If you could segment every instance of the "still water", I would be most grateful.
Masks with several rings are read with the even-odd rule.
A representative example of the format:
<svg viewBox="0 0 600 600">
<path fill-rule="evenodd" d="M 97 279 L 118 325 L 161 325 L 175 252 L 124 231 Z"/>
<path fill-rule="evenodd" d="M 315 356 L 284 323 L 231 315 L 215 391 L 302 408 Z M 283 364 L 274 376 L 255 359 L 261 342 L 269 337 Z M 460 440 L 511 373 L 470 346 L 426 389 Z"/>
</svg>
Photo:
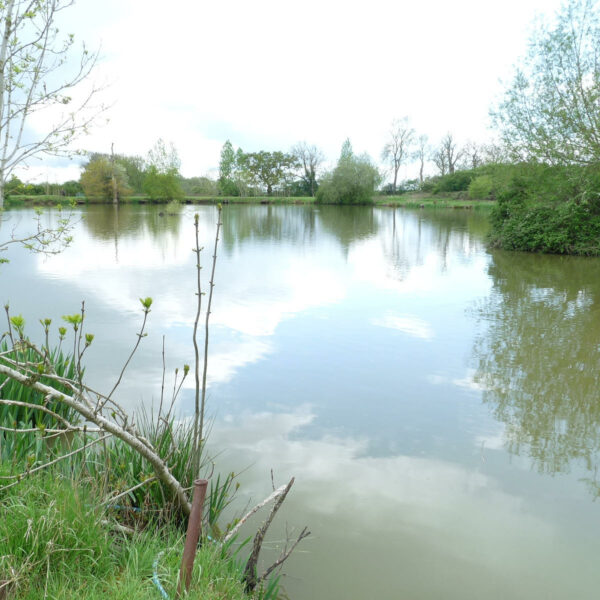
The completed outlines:
<svg viewBox="0 0 600 600">
<path fill-rule="evenodd" d="M 284 586 L 291 599 L 596 599 L 599 593 L 600 489 L 597 477 L 600 439 L 600 260 L 490 252 L 485 248 L 486 216 L 474 211 L 416 211 L 368 208 L 225 206 L 216 280 L 209 358 L 210 445 L 219 469 L 242 471 L 237 511 L 271 492 L 271 468 L 277 485 L 297 477 L 265 554 L 276 557 L 284 539 L 308 524 L 312 534 L 285 566 Z M 169 372 L 193 360 L 191 337 L 194 313 L 193 213 L 198 212 L 207 268 L 217 216 L 215 207 L 185 207 L 179 216 L 159 216 L 160 207 L 83 207 L 70 249 L 49 258 L 10 248 L 10 264 L 0 267 L 0 299 L 34 326 L 39 318 L 73 314 L 85 300 L 88 328 L 96 336 L 87 361 L 88 382 L 108 391 L 134 343 L 141 319 L 139 297 L 154 297 L 148 333 L 121 389 L 120 400 L 132 409 L 156 401 L 160 393 L 163 335 Z M 32 211 L 8 210 L 0 227 L 0 239 L 32 227 Z M 193 410 L 191 381 L 177 403 L 182 416 Z M 41 217 L 50 223 L 57 217 L 50 212 Z"/>
</svg>

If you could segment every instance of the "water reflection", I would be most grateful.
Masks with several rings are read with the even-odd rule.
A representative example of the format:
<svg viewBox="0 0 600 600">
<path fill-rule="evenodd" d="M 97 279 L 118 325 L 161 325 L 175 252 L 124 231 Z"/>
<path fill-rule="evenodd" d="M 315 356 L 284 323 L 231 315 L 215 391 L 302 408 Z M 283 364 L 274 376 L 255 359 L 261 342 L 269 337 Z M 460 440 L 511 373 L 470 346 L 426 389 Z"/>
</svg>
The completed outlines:
<svg viewBox="0 0 600 600">
<path fill-rule="evenodd" d="M 360 207 L 344 206 L 340 207 L 332 206 L 319 206 L 319 223 L 325 231 L 333 235 L 340 245 L 344 253 L 347 253 L 350 246 L 355 242 L 375 236 L 378 230 L 379 224 L 375 214 L 375 209 L 370 207 Z"/>
<path fill-rule="evenodd" d="M 546 473 L 568 472 L 574 460 L 595 474 L 600 454 L 600 407 L 598 392 L 600 388 L 600 261 L 596 259 L 565 258 L 519 254 L 496 253 L 489 269 L 494 285 L 493 295 L 476 310 L 487 330 L 474 345 L 477 370 L 474 379 L 483 388 L 483 400 L 493 407 L 494 415 L 506 425 L 506 441 L 511 452 L 530 456 L 539 470 Z"/>
<path fill-rule="evenodd" d="M 222 238 L 224 248 L 230 252 L 237 247 L 241 246 L 250 241 L 274 241 L 279 242 L 285 240 L 296 243 L 309 243 L 314 239 L 316 224 L 316 216 L 312 207 L 282 206 L 275 207 L 271 205 L 261 206 L 250 205 L 245 207 L 231 206 L 225 206 L 222 215 Z"/>
<path fill-rule="evenodd" d="M 165 206 L 139 206 L 131 204 L 123 204 L 116 206 L 88 206 L 84 213 L 84 223 L 86 230 L 97 240 L 114 240 L 123 235 L 138 234 L 146 230 L 155 240 L 167 234 L 178 237 L 181 225 L 181 214 L 178 210 L 167 215 Z"/>
<path fill-rule="evenodd" d="M 572 405 L 590 402 L 598 373 L 593 335 L 600 277 L 595 262 L 570 262 L 557 271 L 553 258 L 496 255 L 494 265 L 484 246 L 485 217 L 469 211 L 395 211 L 362 207 L 224 206 L 224 244 L 219 253 L 209 352 L 209 412 L 214 421 L 212 443 L 227 451 L 233 470 L 255 463 L 242 486 L 256 498 L 269 491 L 271 466 L 279 481 L 296 474 L 297 482 L 287 510 L 293 524 L 308 524 L 316 536 L 288 569 L 301 580 L 288 588 L 293 598 L 491 598 L 593 597 L 596 588 L 595 533 L 588 524 L 598 517 L 586 491 L 575 481 L 579 475 L 549 478 L 529 470 L 529 430 L 545 408 L 536 406 L 538 397 L 548 392 L 557 408 L 541 427 L 551 431 L 553 420 L 562 419 L 577 452 L 590 441 L 584 427 L 599 422 L 590 405 L 586 422 L 560 395 L 570 388 Z M 11 301 L 29 322 L 74 312 L 85 298 L 90 332 L 97 334 L 87 359 L 89 383 L 105 389 L 129 354 L 139 328 L 139 296 L 154 297 L 148 335 L 130 366 L 118 399 L 131 410 L 160 394 L 162 336 L 166 335 L 167 371 L 192 361 L 191 336 L 195 294 L 192 215 L 199 213 L 204 265 L 210 258 L 217 214 L 215 206 L 185 207 L 174 221 L 165 220 L 153 206 L 114 207 L 84 207 L 89 221 L 78 224 L 72 248 L 48 259 L 16 250 L 0 278 L 2 301 Z M 477 369 L 469 372 L 477 323 L 464 308 L 491 295 L 478 312 L 485 329 L 476 347 Z M 516 441 L 524 429 L 520 460 L 504 451 L 504 428 Z M 538 350 L 543 355 L 559 344 L 562 354 L 526 357 L 538 351 L 533 337 L 539 330 L 554 341 Z M 186 415 L 193 410 L 193 392 L 184 388 L 178 408 Z M 12 221 L 30 222 L 31 210 L 9 215 Z M 530 572 L 549 572 L 548 576 L 532 579 Z M 559 364 L 572 361 L 574 374 Z M 583 382 L 575 395 L 570 383 Z M 584 361 L 583 374 L 575 368 Z"/>
<path fill-rule="evenodd" d="M 521 495 L 504 489 L 496 478 L 450 461 L 408 455 L 374 456 L 369 453 L 369 440 L 363 437 L 339 437 L 330 434 L 317 439 L 305 439 L 301 432 L 318 416 L 306 404 L 292 412 L 231 415 L 214 432 L 212 442 L 226 453 L 220 457 L 230 466 L 251 465 L 250 472 L 242 473 L 242 490 L 255 500 L 269 494 L 270 470 L 274 465 L 276 482 L 293 472 L 297 482 L 278 518 L 298 527 L 308 522 L 315 535 L 307 540 L 284 570 L 295 577 L 282 580 L 290 597 L 344 599 L 349 598 L 535 598 L 568 597 L 574 583 L 564 574 L 589 569 L 583 588 L 591 584 L 593 559 L 581 547 L 567 557 L 556 543 L 558 528 L 546 515 L 531 511 Z M 528 569 L 546 573 L 542 579 L 527 576 Z M 285 529 L 281 526 L 271 535 L 285 539 Z M 525 566 L 522 553 L 529 557 Z M 280 550 L 273 549 L 273 560 Z"/>
</svg>

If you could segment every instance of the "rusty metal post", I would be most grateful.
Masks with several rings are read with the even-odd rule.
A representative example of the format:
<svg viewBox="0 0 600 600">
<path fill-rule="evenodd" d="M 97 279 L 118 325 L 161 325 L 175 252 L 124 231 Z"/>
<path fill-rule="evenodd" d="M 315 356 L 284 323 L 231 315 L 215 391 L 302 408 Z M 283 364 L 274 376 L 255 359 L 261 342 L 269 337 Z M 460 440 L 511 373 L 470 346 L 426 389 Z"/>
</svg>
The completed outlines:
<svg viewBox="0 0 600 600">
<path fill-rule="evenodd" d="M 194 488 L 191 513 L 188 522 L 186 538 L 180 571 L 176 598 L 180 598 L 182 594 L 182 590 L 189 591 L 193 566 L 202 527 L 202 516 L 208 481 L 204 479 L 194 480 Z"/>
</svg>

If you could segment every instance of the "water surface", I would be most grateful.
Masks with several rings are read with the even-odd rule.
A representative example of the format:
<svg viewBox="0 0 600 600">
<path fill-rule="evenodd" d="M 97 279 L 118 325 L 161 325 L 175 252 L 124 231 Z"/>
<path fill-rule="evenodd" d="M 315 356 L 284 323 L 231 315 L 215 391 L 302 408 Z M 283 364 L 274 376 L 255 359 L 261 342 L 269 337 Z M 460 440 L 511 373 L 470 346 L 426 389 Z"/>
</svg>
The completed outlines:
<svg viewBox="0 0 600 600">
<path fill-rule="evenodd" d="M 209 411 L 213 421 L 210 443 L 222 469 L 243 470 L 239 506 L 270 493 L 272 468 L 277 485 L 295 475 L 296 482 L 266 553 L 276 556 L 283 539 L 307 524 L 313 534 L 286 566 L 285 588 L 293 600 L 393 598 L 421 599 L 596 598 L 598 586 L 598 452 L 600 445 L 600 260 L 535 256 L 485 250 L 486 216 L 476 211 L 316 207 L 225 206 L 217 272 L 209 358 Z M 159 216 L 160 208 L 97 206 L 81 209 L 72 247 L 50 258 L 10 248 L 10 264 L 0 267 L 0 298 L 33 327 L 39 318 L 75 313 L 84 299 L 89 330 L 96 335 L 88 360 L 88 382 L 107 390 L 134 342 L 142 318 L 138 297 L 154 297 L 148 333 L 121 389 L 120 400 L 131 408 L 155 402 L 160 393 L 163 335 L 169 372 L 192 361 L 191 331 L 194 315 L 193 212 L 199 212 L 206 280 L 216 220 L 215 207 L 186 208 L 179 216 Z M 21 208 L 7 212 L 0 228 L 0 239 L 31 226 L 32 212 Z M 185 386 L 177 406 L 183 416 L 193 411 L 193 389 Z"/>
</svg>

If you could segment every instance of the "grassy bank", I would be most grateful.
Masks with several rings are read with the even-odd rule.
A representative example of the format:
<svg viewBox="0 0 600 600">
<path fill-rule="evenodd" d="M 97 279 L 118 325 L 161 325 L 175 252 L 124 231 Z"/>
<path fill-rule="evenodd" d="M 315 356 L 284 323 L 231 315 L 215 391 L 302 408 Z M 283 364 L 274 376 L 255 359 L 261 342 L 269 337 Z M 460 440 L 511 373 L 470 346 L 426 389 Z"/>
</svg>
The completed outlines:
<svg viewBox="0 0 600 600">
<path fill-rule="evenodd" d="M 107 440 L 92 428 L 83 427 L 77 413 L 65 402 L 25 387 L 21 382 L 2 374 L 0 412 L 0 600 L 29 600 L 48 598 L 95 600 L 101 598 L 129 600 L 161 597 L 152 577 L 157 573 L 170 599 L 174 594 L 188 518 L 177 495 L 157 474 L 148 460 L 128 443 L 116 437 Z M 169 415 L 160 417 L 140 411 L 135 415 L 135 426 L 145 444 L 168 462 L 170 474 L 187 490 L 200 472 L 209 479 L 202 521 L 205 534 L 189 598 L 272 599 L 278 594 L 277 575 L 265 583 L 266 591 L 258 586 L 252 595 L 244 593 L 244 564 L 236 558 L 230 543 L 219 543 L 233 523 L 222 523 L 221 516 L 238 488 L 234 473 L 216 474 L 211 460 L 193 454 L 194 429 L 192 420 L 177 421 Z M 35 380 L 68 395 L 70 388 L 55 378 L 74 383 L 76 376 L 74 359 L 57 351 L 47 351 L 45 367 L 39 361 L 40 355 L 23 336 L 13 350 L 5 339 L 0 344 L 0 364 L 37 365 Z M 16 335 L 22 336 L 24 323 L 21 316 L 8 319 Z"/>
<path fill-rule="evenodd" d="M 37 600 L 44 597 L 79 600 L 113 599 L 118 600 L 143 600 L 162 597 L 154 581 L 155 576 L 170 598 L 174 598 L 177 578 L 183 547 L 183 532 L 175 526 L 149 524 L 126 533 L 115 524 L 120 516 L 100 506 L 100 498 L 95 480 L 83 477 L 73 478 L 57 472 L 47 472 L 27 479 L 17 486 L 0 493 L 0 598 L 19 600 Z M 247 600 L 241 581 L 241 567 L 217 544 L 205 540 L 197 555 L 189 598 Z"/>
<path fill-rule="evenodd" d="M 413 208 L 439 208 L 462 209 L 488 209 L 494 206 L 496 202 L 489 200 L 484 200 L 466 199 L 453 196 L 433 196 L 416 192 L 414 193 L 409 193 L 399 196 L 379 196 L 375 197 L 375 206 Z"/>
<path fill-rule="evenodd" d="M 180 202 L 184 204 L 260 204 L 279 205 L 310 204 L 314 203 L 314 198 L 308 197 L 278 197 L 274 196 L 240 197 L 200 196 L 187 196 Z M 112 202 L 102 199 L 79 197 L 70 197 L 51 195 L 27 196 L 14 195 L 5 199 L 5 206 L 55 206 L 59 204 L 63 205 L 112 204 Z M 169 202 L 153 200 L 143 196 L 129 196 L 121 200 L 120 204 L 166 204 Z"/>
<path fill-rule="evenodd" d="M 417 192 L 396 196 L 385 196 L 377 195 L 373 197 L 373 205 L 378 206 L 391 206 L 411 208 L 488 208 L 494 205 L 494 201 L 486 200 L 478 200 L 459 198 L 454 195 L 434 196 Z M 188 196 L 181 202 L 185 204 L 223 204 L 306 205 L 315 204 L 315 198 L 309 197 L 285 197 L 267 196 L 245 197 L 197 196 Z M 42 196 L 11 196 L 5 203 L 6 207 L 27 205 L 40 206 L 47 206 L 77 204 L 112 204 L 105 200 L 89 199 L 82 197 Z M 166 202 L 152 201 L 146 197 L 140 196 L 131 196 L 122 200 L 121 204 L 166 204 Z"/>
</svg>

